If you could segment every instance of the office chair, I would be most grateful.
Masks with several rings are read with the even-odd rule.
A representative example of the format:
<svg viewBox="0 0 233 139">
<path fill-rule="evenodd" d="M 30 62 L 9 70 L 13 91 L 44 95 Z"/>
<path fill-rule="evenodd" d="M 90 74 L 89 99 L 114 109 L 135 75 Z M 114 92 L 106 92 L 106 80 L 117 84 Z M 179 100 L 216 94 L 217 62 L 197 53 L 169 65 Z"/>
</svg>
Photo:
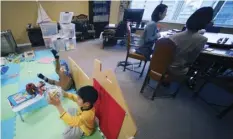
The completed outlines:
<svg viewBox="0 0 233 139">
<path fill-rule="evenodd" d="M 219 33 L 221 28 L 219 27 L 215 27 L 213 23 L 214 22 L 212 22 L 208 24 L 206 28 L 205 27 L 206 32 L 217 33 Z"/>
<path fill-rule="evenodd" d="M 126 25 L 127 23 L 123 21 L 120 21 L 115 30 L 113 29 L 108 29 L 104 30 L 103 35 L 103 49 L 104 47 L 105 46 L 110 45 L 114 46 L 112 45 L 116 45 L 117 41 L 117 40 L 121 40 L 120 45 L 125 45 L 125 39 L 127 30 L 126 26 L 128 25 Z"/>
<path fill-rule="evenodd" d="M 140 93 L 143 93 L 145 86 L 149 84 L 149 80 L 152 79 L 158 81 L 156 88 L 154 90 L 151 100 L 155 100 L 154 99 L 156 96 L 157 91 L 162 83 L 166 82 L 170 82 L 174 78 L 169 74 L 168 69 L 173 60 L 175 53 L 176 46 L 174 42 L 167 38 L 161 38 L 163 39 L 159 39 L 156 43 L 156 51 L 153 53 L 148 71 L 145 79 L 142 86 Z M 175 97 L 178 91 L 178 89 L 174 94 L 168 96 Z"/>
<path fill-rule="evenodd" d="M 127 26 L 127 33 L 126 38 L 127 36 L 126 40 L 127 38 L 126 42 L 127 52 L 125 61 L 122 61 L 118 62 L 118 63 L 117 67 L 121 66 L 125 68 L 124 69 L 123 71 L 127 70 L 126 69 L 140 74 L 139 78 L 140 77 L 142 77 L 147 61 L 146 57 L 140 54 L 137 54 L 135 50 L 136 49 L 132 49 L 131 38 L 131 31 L 130 24 L 128 21 Z M 134 65 L 138 65 L 138 67 L 140 67 L 142 63 L 143 60 L 144 62 L 144 64 L 141 72 L 137 71 L 134 70 Z M 140 60 L 140 63 L 132 63 L 127 60 L 130 58 Z M 128 66 L 133 66 L 133 69 L 128 68 Z"/>
</svg>

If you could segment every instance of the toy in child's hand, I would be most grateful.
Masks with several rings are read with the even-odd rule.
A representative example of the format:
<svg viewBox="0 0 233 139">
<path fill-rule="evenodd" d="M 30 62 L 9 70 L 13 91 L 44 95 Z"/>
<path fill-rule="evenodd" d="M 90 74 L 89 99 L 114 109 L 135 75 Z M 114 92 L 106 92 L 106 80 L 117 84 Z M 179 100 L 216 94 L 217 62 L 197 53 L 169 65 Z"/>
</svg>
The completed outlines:
<svg viewBox="0 0 233 139">
<path fill-rule="evenodd" d="M 51 86 L 51 87 L 46 89 L 47 100 L 49 101 L 49 96 L 56 97 L 57 97 L 61 100 L 63 97 L 63 93 L 61 87 L 55 86 Z"/>
<path fill-rule="evenodd" d="M 36 88 L 35 84 L 31 83 L 28 83 L 26 86 L 26 90 L 28 94 L 32 95 L 36 95 L 37 86 Z"/>
</svg>

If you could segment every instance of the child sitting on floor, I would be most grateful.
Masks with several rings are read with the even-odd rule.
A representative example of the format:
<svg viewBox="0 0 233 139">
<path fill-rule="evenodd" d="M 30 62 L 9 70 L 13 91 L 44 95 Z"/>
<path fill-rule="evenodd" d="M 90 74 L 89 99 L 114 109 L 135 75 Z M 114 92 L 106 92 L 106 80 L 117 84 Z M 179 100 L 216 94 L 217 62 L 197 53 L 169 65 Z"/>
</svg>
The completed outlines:
<svg viewBox="0 0 233 139">
<path fill-rule="evenodd" d="M 79 107 L 78 110 L 74 108 L 68 109 L 68 112 L 66 112 L 61 103 L 58 97 L 50 95 L 49 98 L 49 103 L 55 106 L 59 112 L 60 113 L 60 117 L 68 126 L 64 133 L 63 132 L 64 139 L 80 139 L 83 135 L 88 136 L 92 134 L 94 130 L 95 124 L 95 108 L 93 107 L 98 97 L 98 92 L 91 86 L 86 86 L 81 88 L 77 91 L 77 95 L 69 93 L 64 92 L 64 97 L 66 97 L 71 100 L 72 100 L 77 103 Z"/>
<path fill-rule="evenodd" d="M 57 51 L 55 50 L 51 50 L 51 51 L 53 54 L 55 58 L 56 66 L 56 72 L 59 76 L 59 81 L 56 81 L 48 78 L 43 75 L 44 74 L 39 73 L 37 76 L 43 80 L 49 83 L 50 84 L 60 86 L 64 91 L 68 90 L 72 87 L 73 83 L 73 81 L 69 72 L 68 66 L 65 62 L 65 65 L 64 63 L 60 65 L 59 56 Z"/>
</svg>

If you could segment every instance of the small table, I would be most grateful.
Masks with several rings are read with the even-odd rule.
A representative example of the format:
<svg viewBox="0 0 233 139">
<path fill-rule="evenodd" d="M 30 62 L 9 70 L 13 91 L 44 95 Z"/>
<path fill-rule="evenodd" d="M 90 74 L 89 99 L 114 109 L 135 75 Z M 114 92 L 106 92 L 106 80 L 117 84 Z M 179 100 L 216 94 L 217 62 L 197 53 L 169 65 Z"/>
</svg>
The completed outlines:
<svg viewBox="0 0 233 139">
<path fill-rule="evenodd" d="M 24 122 L 24 120 L 21 114 L 21 111 L 26 108 L 39 101 L 44 98 L 44 95 L 37 95 L 37 96 L 27 101 L 22 103 L 17 106 L 13 106 L 12 109 L 13 112 L 17 113 L 20 117 L 22 122 Z"/>
</svg>

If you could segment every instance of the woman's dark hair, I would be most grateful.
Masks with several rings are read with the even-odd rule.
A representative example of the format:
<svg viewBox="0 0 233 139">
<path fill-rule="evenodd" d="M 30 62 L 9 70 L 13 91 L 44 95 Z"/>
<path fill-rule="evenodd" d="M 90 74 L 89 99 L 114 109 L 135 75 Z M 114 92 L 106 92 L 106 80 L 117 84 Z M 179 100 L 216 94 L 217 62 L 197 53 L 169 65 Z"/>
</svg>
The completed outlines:
<svg viewBox="0 0 233 139">
<path fill-rule="evenodd" d="M 201 29 L 205 29 L 206 27 L 211 21 L 213 17 L 213 8 L 211 7 L 203 7 L 199 9 L 192 14 L 187 21 L 186 24 L 187 29 L 191 31 L 196 32 Z"/>
<path fill-rule="evenodd" d="M 152 21 L 159 22 L 157 21 L 161 20 L 159 14 L 160 13 L 164 13 L 164 11 L 169 7 L 167 5 L 163 4 L 159 4 L 154 10 L 151 16 Z"/>
<path fill-rule="evenodd" d="M 81 87 L 77 92 L 77 94 L 83 101 L 83 103 L 88 102 L 90 103 L 91 107 L 91 109 L 96 101 L 97 101 L 98 97 L 98 93 L 96 89 L 94 87 L 90 86 L 83 86 L 85 87 Z"/>
</svg>

